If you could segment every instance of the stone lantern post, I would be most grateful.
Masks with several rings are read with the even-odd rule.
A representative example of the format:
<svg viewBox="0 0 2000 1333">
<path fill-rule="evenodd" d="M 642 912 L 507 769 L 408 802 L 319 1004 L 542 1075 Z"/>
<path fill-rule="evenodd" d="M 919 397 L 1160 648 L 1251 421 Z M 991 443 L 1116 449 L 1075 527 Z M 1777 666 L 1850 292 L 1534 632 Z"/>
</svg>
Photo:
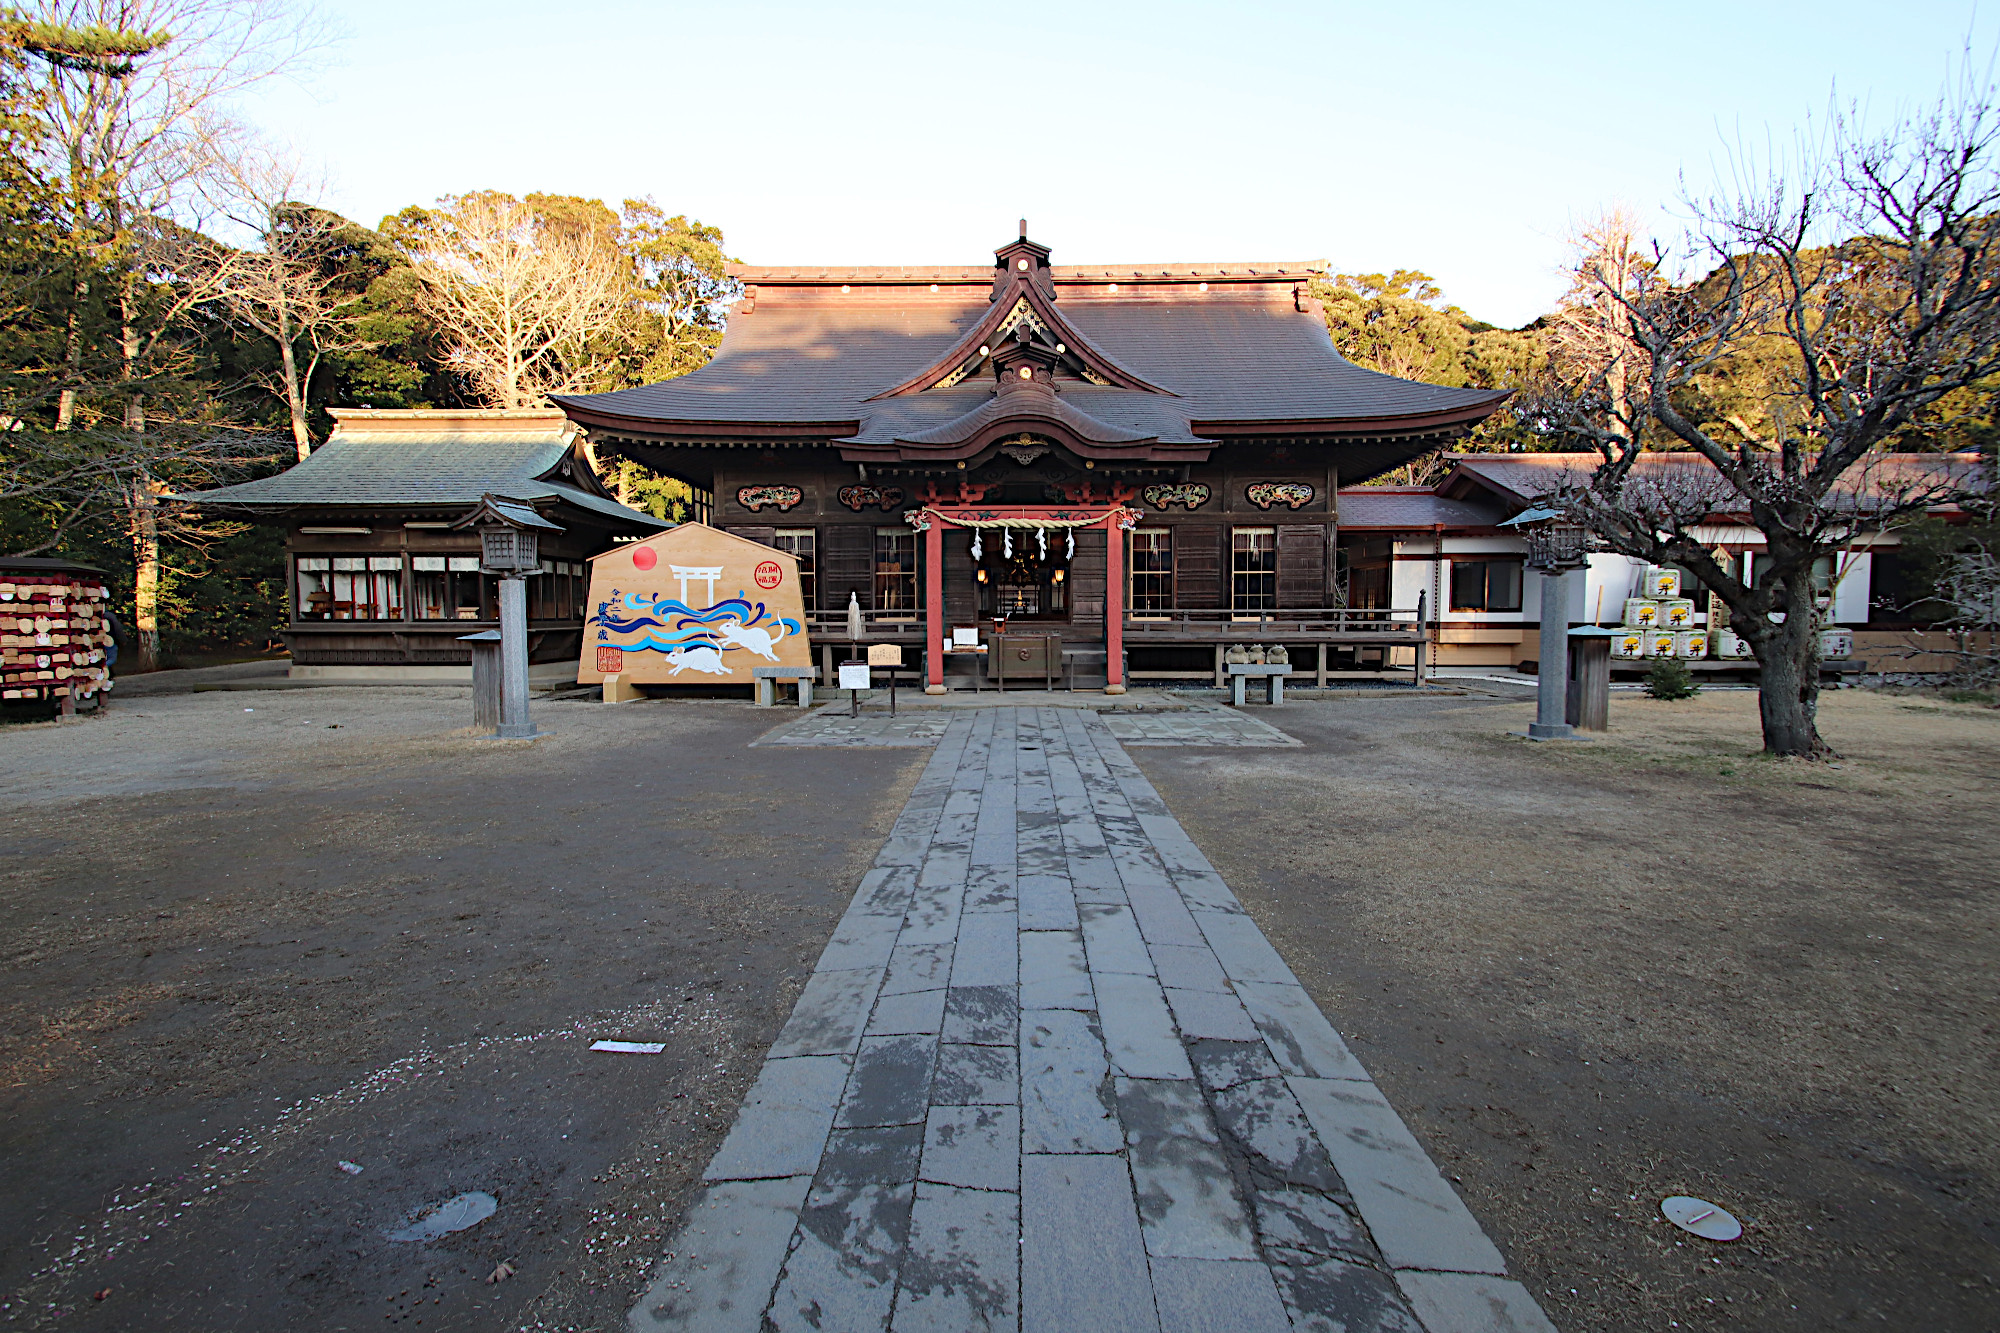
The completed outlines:
<svg viewBox="0 0 2000 1333">
<path fill-rule="evenodd" d="M 1587 535 L 1584 529 L 1556 511 L 1540 507 L 1530 509 L 1501 525 L 1520 528 L 1529 548 L 1525 566 L 1541 575 L 1541 596 L 1536 719 L 1528 729 L 1529 738 L 1546 740 L 1570 737 L 1574 732 L 1566 720 L 1569 638 L 1569 574 L 1587 565 Z"/>
<path fill-rule="evenodd" d="M 540 572 L 539 537 L 542 532 L 562 532 L 561 526 L 542 518 L 528 503 L 486 494 L 474 509 L 452 525 L 456 528 L 476 528 L 482 539 L 481 571 L 499 577 L 500 647 L 500 707 L 496 738 L 525 740 L 538 734 L 529 715 L 528 654 L 525 598 L 526 578 Z"/>
</svg>

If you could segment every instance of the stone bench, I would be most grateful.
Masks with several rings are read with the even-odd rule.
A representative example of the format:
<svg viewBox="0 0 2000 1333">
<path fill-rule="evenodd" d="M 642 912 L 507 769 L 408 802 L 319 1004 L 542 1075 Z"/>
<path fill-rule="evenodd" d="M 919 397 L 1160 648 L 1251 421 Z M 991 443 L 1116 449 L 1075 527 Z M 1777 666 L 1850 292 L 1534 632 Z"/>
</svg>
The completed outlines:
<svg viewBox="0 0 2000 1333">
<path fill-rule="evenodd" d="M 1232 706 L 1241 707 L 1246 705 L 1247 684 L 1253 678 L 1260 678 L 1265 682 L 1266 702 L 1271 705 L 1278 705 L 1283 703 L 1283 681 L 1294 669 L 1286 664 L 1228 663 L 1225 668 L 1229 679 Z"/>
<path fill-rule="evenodd" d="M 809 708 L 812 703 L 812 685 L 818 674 L 818 668 L 811 666 L 779 666 L 753 666 L 755 701 L 756 706 L 774 706 L 776 702 L 776 683 L 781 680 L 794 681 L 797 687 L 798 703 L 801 708 Z"/>
</svg>

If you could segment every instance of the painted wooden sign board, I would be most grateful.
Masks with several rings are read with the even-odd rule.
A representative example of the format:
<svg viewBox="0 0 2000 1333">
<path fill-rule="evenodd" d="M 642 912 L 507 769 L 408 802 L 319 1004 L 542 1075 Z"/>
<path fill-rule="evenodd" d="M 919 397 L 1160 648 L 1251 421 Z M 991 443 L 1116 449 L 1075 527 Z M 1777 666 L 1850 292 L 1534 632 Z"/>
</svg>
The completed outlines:
<svg viewBox="0 0 2000 1333">
<path fill-rule="evenodd" d="M 692 521 L 593 558 L 578 682 L 595 685 L 614 673 L 627 683 L 752 683 L 754 666 L 811 666 L 796 560 L 788 554 Z"/>
</svg>

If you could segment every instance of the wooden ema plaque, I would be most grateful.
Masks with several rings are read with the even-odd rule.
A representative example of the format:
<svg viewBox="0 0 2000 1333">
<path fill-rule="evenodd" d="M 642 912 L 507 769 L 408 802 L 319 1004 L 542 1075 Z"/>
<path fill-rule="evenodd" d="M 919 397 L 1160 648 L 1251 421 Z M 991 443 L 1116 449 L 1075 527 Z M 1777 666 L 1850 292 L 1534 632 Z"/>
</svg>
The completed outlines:
<svg viewBox="0 0 2000 1333">
<path fill-rule="evenodd" d="M 593 557 L 578 682 L 596 684 L 612 674 L 629 683 L 752 683 L 754 666 L 811 666 L 812 660 L 806 633 L 796 561 L 791 555 L 692 521 L 654 536 Z"/>
</svg>

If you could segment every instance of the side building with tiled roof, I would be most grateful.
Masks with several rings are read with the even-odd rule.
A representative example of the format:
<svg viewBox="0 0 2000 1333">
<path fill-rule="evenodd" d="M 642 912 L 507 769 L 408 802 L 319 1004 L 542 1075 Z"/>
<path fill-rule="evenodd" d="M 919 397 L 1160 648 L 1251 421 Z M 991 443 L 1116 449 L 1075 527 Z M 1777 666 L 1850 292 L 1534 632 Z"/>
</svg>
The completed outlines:
<svg viewBox="0 0 2000 1333">
<path fill-rule="evenodd" d="M 1526 542 L 1503 524 L 1559 485 L 1582 483 L 1600 462 L 1592 453 L 1448 455 L 1449 470 L 1434 486 L 1350 487 L 1339 493 L 1339 562 L 1347 604 L 1359 608 L 1425 603 L 1429 657 L 1444 668 L 1532 668 L 1539 654 L 1539 576 L 1525 567 Z M 1879 672 L 1942 670 L 1950 664 L 1923 651 L 1933 632 L 1916 620 L 1917 582 L 1895 532 L 1863 534 L 1821 562 L 1814 574 L 1826 626 L 1846 631 L 1853 647 L 1849 661 Z M 1570 585 L 1570 625 L 1619 626 L 1630 598 L 1644 599 L 1644 562 L 1597 551 Z M 1947 492 L 1976 478 L 1980 460 L 1966 454 L 1883 454 L 1852 474 L 1844 488 L 1915 485 Z M 1703 540 L 1747 580 L 1760 575 L 1764 536 L 1741 515 L 1718 514 L 1702 530 Z M 1644 455 L 1640 472 L 1709 468 L 1707 461 L 1690 452 Z M 1682 586 L 1707 621 L 1708 593 L 1683 569 Z M 1942 504 L 1934 511 L 1948 522 L 1964 517 L 1954 505 Z M 1716 659 L 1710 669 L 1749 669 L 1749 664 Z"/>
<path fill-rule="evenodd" d="M 336 430 L 311 456 L 277 476 L 169 498 L 204 511 L 279 527 L 286 532 L 288 620 L 284 631 L 294 676 L 362 680 L 469 680 L 471 654 L 459 636 L 498 627 L 497 579 L 481 572 L 478 534 L 451 526 L 488 495 L 525 504 L 563 530 L 541 540 L 541 574 L 527 580 L 531 677 L 547 684 L 575 671 L 580 649 L 588 570 L 583 562 L 620 540 L 644 536 L 671 525 L 616 502 L 602 487 L 583 449 L 581 431 L 558 411 L 332 409 Z"/>
</svg>

